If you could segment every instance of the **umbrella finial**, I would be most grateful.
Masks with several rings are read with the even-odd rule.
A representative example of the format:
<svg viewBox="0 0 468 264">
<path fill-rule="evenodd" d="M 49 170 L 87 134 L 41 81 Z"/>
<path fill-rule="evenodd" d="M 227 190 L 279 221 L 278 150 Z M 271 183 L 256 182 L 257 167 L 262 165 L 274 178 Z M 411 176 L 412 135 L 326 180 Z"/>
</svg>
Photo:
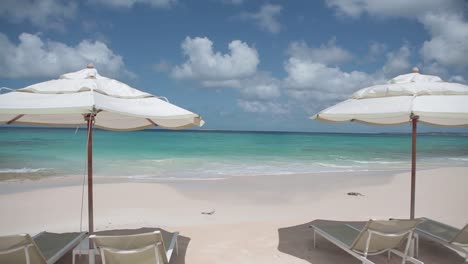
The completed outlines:
<svg viewBox="0 0 468 264">
<path fill-rule="evenodd" d="M 88 65 L 87 63 L 87 68 L 90 69 L 94 69 L 95 68 L 93 63 L 89 63 Z"/>
<path fill-rule="evenodd" d="M 420 73 L 419 68 L 417 67 L 413 67 L 412 69 L 412 73 Z"/>
</svg>

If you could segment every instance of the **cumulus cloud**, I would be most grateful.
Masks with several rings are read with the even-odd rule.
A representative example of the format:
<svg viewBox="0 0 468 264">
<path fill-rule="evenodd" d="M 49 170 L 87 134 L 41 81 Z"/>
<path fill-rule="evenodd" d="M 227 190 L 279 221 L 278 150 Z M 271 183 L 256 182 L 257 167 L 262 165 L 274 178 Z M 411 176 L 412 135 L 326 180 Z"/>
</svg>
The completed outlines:
<svg viewBox="0 0 468 264">
<path fill-rule="evenodd" d="M 238 106 L 243 110 L 247 112 L 262 112 L 283 113 L 287 112 L 287 108 L 283 105 L 281 103 L 275 102 L 281 95 L 281 81 L 275 78 L 268 72 L 260 72 L 247 78 L 241 79 L 221 81 L 208 81 L 202 82 L 202 85 L 208 87 L 214 87 L 221 88 L 219 87 L 236 88 L 240 93 L 240 98 L 238 101 Z"/>
<path fill-rule="evenodd" d="M 283 82 L 288 89 L 288 94 L 295 99 L 300 100 L 309 100 L 313 99 L 315 102 L 322 101 L 338 100 L 346 98 L 356 90 L 363 87 L 370 85 L 376 81 L 371 75 L 364 72 L 356 71 L 346 72 L 337 67 L 330 67 L 321 63 L 317 63 L 299 58 L 291 57 L 285 64 L 285 70 L 288 75 Z"/>
<path fill-rule="evenodd" d="M 0 7 L 0 17 L 2 17 L 13 23 L 21 23 L 26 21 L 35 26 L 47 29 L 57 29 L 62 30 L 64 22 L 68 19 L 72 18 L 76 15 L 77 5 L 76 3 L 68 1 L 52 0 L 2 0 Z"/>
<path fill-rule="evenodd" d="M 422 14 L 434 11 L 443 12 L 448 12 L 457 11 L 464 6 L 463 0 L 398 0 L 389 1 L 385 0 L 325 0 L 328 7 L 335 9 L 338 15 L 354 17 L 358 17 L 366 13 L 372 16 L 379 17 L 416 17 Z"/>
<path fill-rule="evenodd" d="M 214 51 L 212 42 L 207 38 L 191 38 L 187 37 L 182 44 L 182 49 L 184 54 L 187 58 L 186 62 L 181 65 L 173 67 L 171 74 L 173 78 L 180 79 L 191 79 L 199 81 L 203 87 L 224 88 L 236 89 L 239 93 L 238 105 L 242 110 L 247 112 L 268 113 L 285 113 L 289 110 L 284 105 L 276 101 L 281 95 L 281 81 L 274 77 L 268 72 L 257 72 L 257 67 L 260 61 L 257 51 L 240 40 L 234 40 L 229 45 L 230 52 L 226 54 Z"/>
<path fill-rule="evenodd" d="M 387 60 L 382 68 L 382 72 L 385 78 L 390 79 L 398 75 L 408 73 L 412 66 L 410 62 L 410 58 L 411 52 L 409 46 L 405 44 L 396 51 L 393 51 L 386 54 Z"/>
<path fill-rule="evenodd" d="M 331 39 L 328 43 L 319 47 L 309 47 L 304 41 L 298 42 L 293 42 L 289 45 L 287 53 L 292 57 L 301 58 L 312 62 L 335 65 L 351 60 L 353 56 L 350 52 L 336 45 L 336 39 Z"/>
<path fill-rule="evenodd" d="M 116 8 L 130 8 L 137 4 L 144 4 L 154 8 L 168 8 L 172 6 L 176 3 L 177 3 L 177 0 L 97 0 L 92 3 L 100 3 L 104 5 Z"/>
<path fill-rule="evenodd" d="M 278 33 L 282 30 L 283 26 L 281 24 L 278 20 L 278 16 L 279 16 L 282 10 L 282 6 L 278 5 L 270 4 L 265 4 L 261 6 L 259 11 L 254 13 L 246 12 L 240 14 L 240 19 L 248 21 L 252 21 L 262 30 L 272 33 Z"/>
<path fill-rule="evenodd" d="M 35 35 L 27 33 L 19 34 L 19 44 L 12 43 L 5 34 L 0 33 L 0 73 L 0 77 L 13 78 L 44 77 L 57 77 L 65 72 L 77 70 L 83 68 L 90 62 L 94 63 L 100 72 L 111 76 L 116 76 L 122 74 L 133 75 L 126 70 L 122 57 L 116 54 L 105 44 L 99 41 L 82 40 L 77 46 L 69 46 L 64 43 L 41 39 L 40 35 Z"/>
<path fill-rule="evenodd" d="M 420 19 L 421 21 L 429 32 L 432 38 L 424 43 L 421 49 L 421 54 L 425 62 L 436 62 L 441 65 L 460 68 L 468 65 L 468 61 L 465 56 L 468 54 L 468 24 L 461 15 L 453 14 L 427 14 Z"/>
<path fill-rule="evenodd" d="M 282 82 L 282 87 L 284 87 L 284 93 L 310 114 L 320 110 L 338 101 L 346 99 L 357 90 L 378 83 L 383 83 L 386 79 L 386 75 L 392 75 L 400 71 L 407 71 L 409 67 L 410 48 L 406 45 L 402 46 L 400 49 L 387 53 L 387 58 L 382 68 L 372 73 L 357 71 L 346 71 L 336 65 L 345 62 L 352 58 L 353 54 L 337 46 L 334 39 L 327 44 L 316 47 L 311 47 L 303 42 L 299 43 L 295 42 L 290 45 L 288 51 L 289 57 L 284 64 L 284 69 L 287 75 Z M 369 46 L 369 55 L 381 54 L 387 49 L 383 44 L 376 43 Z"/>
<path fill-rule="evenodd" d="M 449 77 L 448 81 L 451 82 L 463 83 L 465 84 L 467 83 L 466 79 L 462 76 L 458 75 L 454 75 L 454 76 Z"/>
<path fill-rule="evenodd" d="M 285 105 L 277 102 L 253 101 L 241 99 L 240 98 L 237 102 L 237 103 L 240 108 L 246 112 L 255 113 L 262 113 L 281 114 L 285 114 L 289 113 L 290 109 Z"/>
<path fill-rule="evenodd" d="M 430 34 L 431 38 L 423 43 L 420 52 L 422 58 L 426 66 L 432 69 L 446 67 L 457 69 L 459 71 L 464 70 L 468 63 L 464 56 L 468 53 L 468 23 L 460 10 L 466 9 L 466 2 L 462 0 L 414 0 L 410 1 L 404 0 L 387 1 L 381 0 L 377 1 L 371 0 L 327 0 L 327 5 L 336 10 L 337 14 L 356 18 L 364 14 L 379 18 L 383 17 L 387 18 L 392 17 L 404 17 L 416 20 L 422 24 Z"/>
<path fill-rule="evenodd" d="M 273 77 L 270 73 L 266 72 L 259 72 L 253 76 L 239 81 L 239 86 L 237 87 L 240 91 L 243 98 L 247 100 L 272 100 L 281 96 L 281 82 L 277 79 Z"/>
<path fill-rule="evenodd" d="M 172 71 L 172 76 L 177 79 L 196 79 L 209 82 L 218 81 L 225 81 L 234 80 L 251 76 L 256 72 L 259 59 L 256 49 L 250 47 L 245 43 L 239 40 L 232 41 L 228 46 L 230 52 L 227 54 L 213 51 L 213 42 L 207 38 L 202 38 L 198 37 L 194 38 L 187 37 L 181 45 L 183 52 L 187 59 L 187 61 L 181 65 L 175 66 Z"/>
</svg>

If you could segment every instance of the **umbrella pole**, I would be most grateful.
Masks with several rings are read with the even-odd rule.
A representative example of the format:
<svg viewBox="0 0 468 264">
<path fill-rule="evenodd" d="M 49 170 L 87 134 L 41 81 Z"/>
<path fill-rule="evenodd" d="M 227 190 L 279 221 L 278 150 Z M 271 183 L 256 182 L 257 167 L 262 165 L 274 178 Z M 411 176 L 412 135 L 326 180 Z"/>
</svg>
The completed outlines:
<svg viewBox="0 0 468 264">
<path fill-rule="evenodd" d="M 88 138 L 87 142 L 88 142 L 87 150 L 88 162 L 87 161 L 88 167 L 88 212 L 89 222 L 88 220 L 89 226 L 89 235 L 93 234 L 94 230 L 93 215 L 93 169 L 92 146 L 92 141 L 93 143 L 92 137 L 94 117 L 94 114 L 90 114 L 86 116 L 86 117 L 88 133 Z M 91 242 L 90 244 L 90 249 L 91 247 Z"/>
<path fill-rule="evenodd" d="M 412 154 L 411 175 L 411 202 L 410 215 L 410 219 L 414 219 L 415 213 L 415 195 L 416 175 L 416 146 L 417 128 L 417 124 L 419 116 L 413 116 L 411 117 L 412 123 Z"/>
</svg>

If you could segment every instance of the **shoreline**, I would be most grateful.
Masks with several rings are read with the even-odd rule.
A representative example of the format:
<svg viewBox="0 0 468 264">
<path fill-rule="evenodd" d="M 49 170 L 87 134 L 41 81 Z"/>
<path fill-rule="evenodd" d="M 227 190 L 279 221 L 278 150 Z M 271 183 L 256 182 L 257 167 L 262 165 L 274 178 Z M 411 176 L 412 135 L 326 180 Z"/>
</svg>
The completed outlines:
<svg viewBox="0 0 468 264">
<path fill-rule="evenodd" d="M 165 184 L 189 183 L 220 181 L 234 181 L 238 178 L 245 179 L 256 179 L 258 180 L 272 178 L 279 179 L 283 178 L 310 177 L 314 177 L 322 175 L 333 175 L 352 174 L 350 175 L 362 174 L 366 175 L 371 174 L 385 177 L 389 175 L 403 173 L 410 170 L 404 169 L 400 169 L 391 168 L 384 170 L 342 171 L 322 171 L 303 173 L 294 173 L 255 175 L 242 175 L 215 177 L 189 177 L 185 178 L 175 177 L 156 177 L 146 176 L 140 177 L 139 175 L 133 176 L 113 176 L 93 175 L 93 182 L 96 186 L 97 184 L 130 183 Z M 87 175 L 81 175 L 72 174 L 68 175 L 61 175 L 34 177 L 28 177 L 22 178 L 19 174 L 16 178 L 0 180 L 0 195 L 17 192 L 22 192 L 46 188 L 73 186 L 82 186 L 84 178 L 86 186 L 87 179 Z M 463 167 L 452 167 L 448 166 L 447 169 L 454 168 L 465 168 Z M 6 185 L 13 188 L 5 188 Z"/>
</svg>

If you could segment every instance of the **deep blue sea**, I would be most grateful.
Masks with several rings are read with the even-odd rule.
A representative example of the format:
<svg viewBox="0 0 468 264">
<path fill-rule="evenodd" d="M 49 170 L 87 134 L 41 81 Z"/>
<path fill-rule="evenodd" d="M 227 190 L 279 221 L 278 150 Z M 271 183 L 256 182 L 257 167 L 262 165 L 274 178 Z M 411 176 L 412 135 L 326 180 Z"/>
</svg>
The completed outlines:
<svg viewBox="0 0 468 264">
<path fill-rule="evenodd" d="M 94 134 L 94 171 L 96 176 L 111 177 L 121 177 L 133 179 L 194 179 L 216 179 L 232 176 L 286 174 L 319 172 L 362 171 L 405 169 L 410 169 L 411 139 L 410 134 L 342 134 L 320 133 L 232 132 L 164 131 L 158 130 L 149 130 L 133 132 L 115 132 L 96 130 Z M 77 175 L 81 175 L 85 172 L 86 150 L 86 129 L 10 128 L 0 127 L 0 179 Z M 418 136 L 418 169 L 446 166 L 468 166 L 468 135 L 431 135 L 423 134 Z"/>
</svg>

